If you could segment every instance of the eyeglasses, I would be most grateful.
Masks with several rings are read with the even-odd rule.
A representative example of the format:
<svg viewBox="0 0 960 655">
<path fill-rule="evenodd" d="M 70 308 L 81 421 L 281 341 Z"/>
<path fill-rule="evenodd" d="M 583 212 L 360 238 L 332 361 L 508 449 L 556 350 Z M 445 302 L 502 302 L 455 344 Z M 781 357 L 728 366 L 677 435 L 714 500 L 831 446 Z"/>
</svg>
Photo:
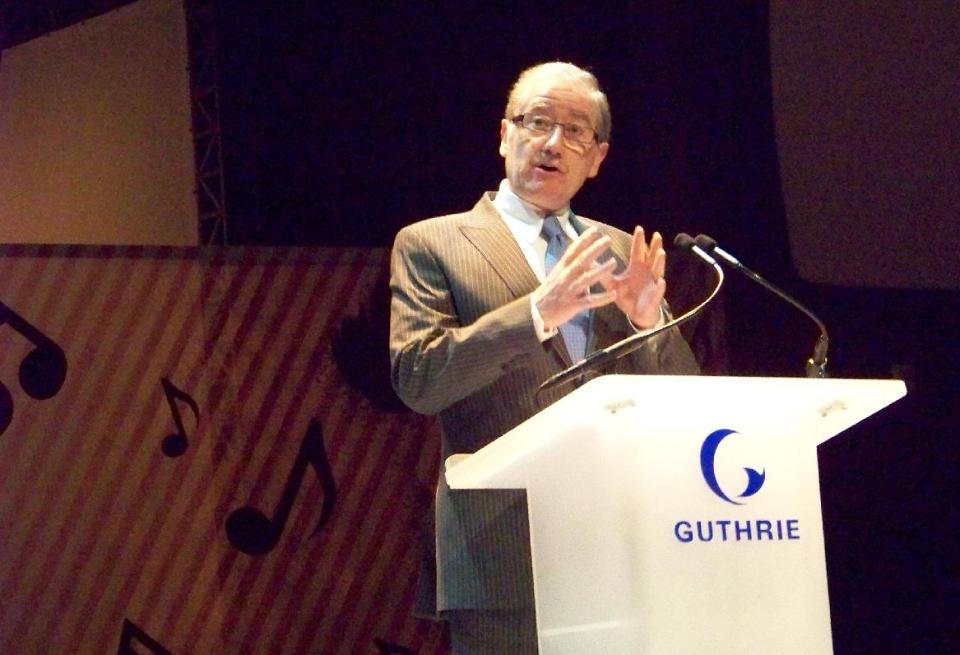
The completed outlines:
<svg viewBox="0 0 960 655">
<path fill-rule="evenodd" d="M 577 149 L 590 147 L 594 142 L 599 142 L 598 136 L 595 130 L 586 125 L 577 123 L 561 123 L 548 116 L 541 114 L 521 114 L 510 120 L 536 136 L 551 136 L 556 127 L 560 125 L 562 135 L 566 144 L 570 147 Z"/>
</svg>

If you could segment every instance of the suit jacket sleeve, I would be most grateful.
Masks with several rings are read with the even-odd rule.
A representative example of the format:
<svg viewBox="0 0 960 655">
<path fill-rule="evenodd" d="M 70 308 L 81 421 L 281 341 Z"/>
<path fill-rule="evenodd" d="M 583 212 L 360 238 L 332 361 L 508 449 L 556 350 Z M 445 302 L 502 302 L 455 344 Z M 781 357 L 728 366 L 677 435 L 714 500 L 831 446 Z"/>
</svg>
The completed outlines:
<svg viewBox="0 0 960 655">
<path fill-rule="evenodd" d="M 462 325 L 452 290 L 451 272 L 443 242 L 453 235 L 432 231 L 421 224 L 405 228 L 398 233 L 391 259 L 391 286 L 392 294 L 390 343 L 392 384 L 399 396 L 409 406 L 420 413 L 433 414 L 490 384 L 542 348 L 534 330 L 528 294 L 484 313 L 468 325 Z M 479 271 L 476 280 L 468 281 L 479 288 L 484 283 Z M 469 276 L 470 271 L 461 271 L 456 274 Z"/>
</svg>

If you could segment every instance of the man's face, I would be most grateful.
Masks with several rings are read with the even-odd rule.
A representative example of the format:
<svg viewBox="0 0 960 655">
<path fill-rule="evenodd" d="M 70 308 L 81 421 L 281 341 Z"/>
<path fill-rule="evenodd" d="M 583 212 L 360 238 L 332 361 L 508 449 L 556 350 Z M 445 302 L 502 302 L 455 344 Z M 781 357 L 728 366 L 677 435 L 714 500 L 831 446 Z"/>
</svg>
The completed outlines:
<svg viewBox="0 0 960 655">
<path fill-rule="evenodd" d="M 571 147 L 563 138 L 562 128 L 558 127 L 547 135 L 538 135 L 505 118 L 501 123 L 501 141 L 499 151 L 505 160 L 506 176 L 514 192 L 522 199 L 547 213 L 566 207 L 587 179 L 596 175 L 608 149 L 608 144 L 592 142 L 588 145 Z M 598 109 L 585 88 L 561 78 L 545 76 L 528 81 L 522 89 L 514 115 L 535 113 L 544 115 L 562 124 L 575 123 L 584 125 L 595 130 L 598 125 Z"/>
</svg>

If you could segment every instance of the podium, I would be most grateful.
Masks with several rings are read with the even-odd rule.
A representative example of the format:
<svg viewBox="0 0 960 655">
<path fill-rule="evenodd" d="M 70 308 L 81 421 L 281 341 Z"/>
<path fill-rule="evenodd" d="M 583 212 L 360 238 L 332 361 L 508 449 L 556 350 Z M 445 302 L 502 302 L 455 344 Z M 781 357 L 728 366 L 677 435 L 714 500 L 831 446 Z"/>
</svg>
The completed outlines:
<svg viewBox="0 0 960 655">
<path fill-rule="evenodd" d="M 596 378 L 472 455 L 452 456 L 446 463 L 446 479 L 452 489 L 526 489 L 540 655 L 613 655 L 714 653 L 832 653 L 816 446 L 905 395 L 902 381 L 884 380 L 609 375 Z"/>
</svg>

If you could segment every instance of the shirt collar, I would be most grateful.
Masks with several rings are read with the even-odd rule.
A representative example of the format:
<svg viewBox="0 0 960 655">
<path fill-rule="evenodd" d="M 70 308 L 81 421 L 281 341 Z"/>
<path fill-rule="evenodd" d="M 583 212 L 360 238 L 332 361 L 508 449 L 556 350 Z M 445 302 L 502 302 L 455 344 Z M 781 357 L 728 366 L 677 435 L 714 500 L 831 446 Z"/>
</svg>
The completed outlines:
<svg viewBox="0 0 960 655">
<path fill-rule="evenodd" d="M 538 210 L 514 193 L 507 179 L 503 179 L 500 184 L 496 195 L 493 200 L 493 204 L 503 217 L 509 221 L 530 241 L 538 238 L 542 228 L 544 217 Z M 568 206 L 555 213 L 562 227 L 566 232 L 570 219 L 570 210 Z"/>
</svg>

